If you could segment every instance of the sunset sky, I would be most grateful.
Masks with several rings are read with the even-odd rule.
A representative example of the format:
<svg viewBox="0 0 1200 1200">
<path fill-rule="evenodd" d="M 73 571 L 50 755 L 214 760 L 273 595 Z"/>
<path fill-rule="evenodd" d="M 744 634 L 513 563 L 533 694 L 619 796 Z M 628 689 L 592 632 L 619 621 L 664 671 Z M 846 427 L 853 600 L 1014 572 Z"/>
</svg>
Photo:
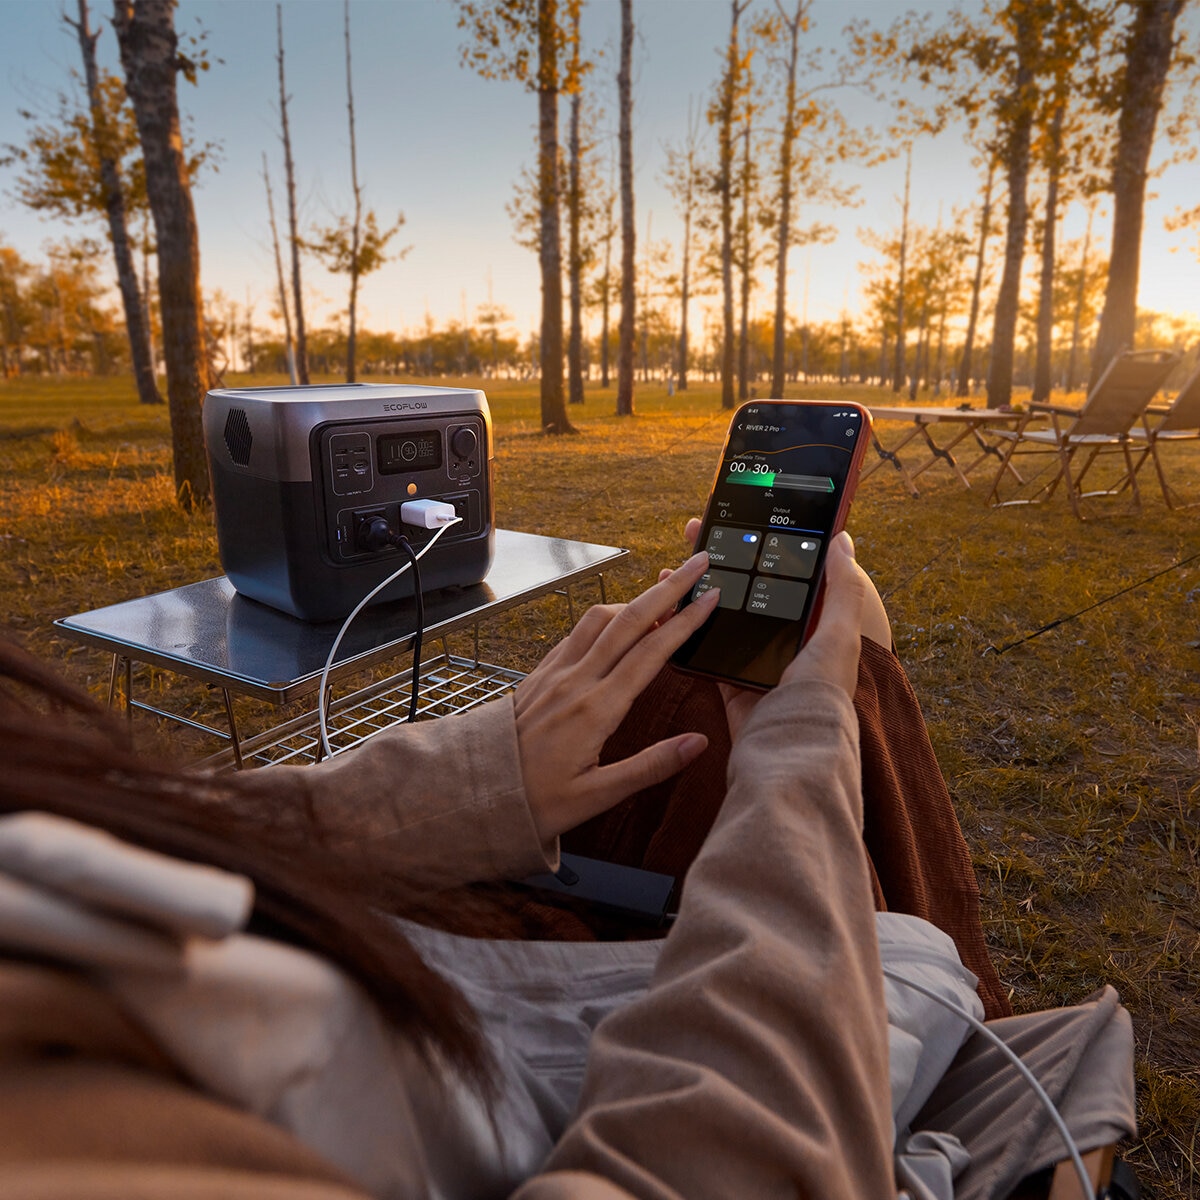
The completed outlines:
<svg viewBox="0 0 1200 1200">
<path fill-rule="evenodd" d="M 353 0 L 351 11 L 360 174 L 368 203 L 388 223 L 400 209 L 407 219 L 400 240 L 412 250 L 365 281 L 361 322 L 368 328 L 397 330 L 474 315 L 489 296 L 509 309 L 522 337 L 537 326 L 539 283 L 535 254 L 516 245 L 506 207 L 522 165 L 533 164 L 536 98 L 514 83 L 485 81 L 459 65 L 460 34 L 450 0 Z M 196 139 L 220 143 L 220 172 L 205 174 L 196 191 L 204 288 L 255 308 L 256 323 L 269 326 L 273 275 L 260 159 L 267 152 L 281 212 L 283 172 L 278 130 L 274 3 L 267 0 L 181 0 L 176 22 L 182 34 L 203 28 L 214 64 L 195 89 L 181 84 L 181 101 Z M 711 95 L 730 18 L 728 0 L 635 0 L 635 144 L 638 238 L 679 242 L 681 225 L 659 181 L 665 142 L 683 138 L 690 105 L 701 111 Z M 286 0 L 284 18 L 291 121 L 304 227 L 326 222 L 350 206 L 341 0 Z M 838 226 L 835 243 L 791 252 L 790 308 L 818 322 L 860 308 L 859 264 L 872 256 L 857 231 L 898 226 L 903 165 L 892 163 L 875 169 L 845 168 L 843 179 L 859 184 L 862 204 L 854 209 L 801 213 Z M 76 41 L 62 21 L 63 3 L 46 0 L 0 0 L 5 33 L 0 46 L 0 144 L 24 140 L 19 107 L 47 113 L 80 60 Z M 1176 164 L 1151 186 L 1159 194 L 1147 207 L 1140 304 L 1159 311 L 1200 313 L 1197 233 L 1166 233 L 1163 217 L 1200 201 L 1200 164 Z M 975 204 L 980 184 L 958 133 L 916 144 L 913 169 L 913 219 L 932 225 L 955 206 Z M 605 50 L 593 82 L 615 129 L 619 9 L 616 0 L 591 0 L 584 19 L 587 48 Z M 33 260 L 62 229 L 14 204 L 11 172 L 0 172 L 0 237 Z M 861 15 L 885 24 L 914 5 L 886 0 L 817 1 L 812 39 L 836 48 L 847 20 Z M 306 279 L 316 322 L 345 304 L 344 283 L 310 262 Z M 880 122 L 885 115 L 865 97 L 848 93 L 844 107 L 853 120 Z M 98 45 L 103 64 L 116 69 L 115 38 L 106 26 Z M 1080 236 L 1085 216 L 1078 205 L 1067 214 L 1063 236 Z M 763 286 L 755 302 L 759 313 L 771 310 L 771 291 Z M 1107 216 L 1097 220 L 1095 235 L 1106 248 L 1109 233 Z M 107 18 L 108 5 L 98 3 L 92 20 Z M 923 5 L 939 13 L 950 5 Z"/>
</svg>

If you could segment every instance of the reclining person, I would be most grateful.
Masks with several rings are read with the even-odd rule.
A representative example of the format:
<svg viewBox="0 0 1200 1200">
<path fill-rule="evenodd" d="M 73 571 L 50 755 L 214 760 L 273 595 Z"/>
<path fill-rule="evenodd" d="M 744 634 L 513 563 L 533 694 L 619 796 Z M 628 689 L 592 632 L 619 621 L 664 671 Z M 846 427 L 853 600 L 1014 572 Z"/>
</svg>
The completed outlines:
<svg viewBox="0 0 1200 1200">
<path fill-rule="evenodd" d="M 971 884 L 930 893 L 919 853 L 899 871 L 863 851 L 865 777 L 854 698 L 877 667 L 875 705 L 898 664 L 862 633 L 869 589 L 844 536 L 830 546 L 826 611 L 808 644 L 770 695 L 727 694 L 729 766 L 711 829 L 676 837 L 687 816 L 682 800 L 655 791 L 721 749 L 693 730 L 670 734 L 609 761 L 641 705 L 653 704 L 665 660 L 707 614 L 705 601 L 669 616 L 706 566 L 700 554 L 628 605 L 593 609 L 511 697 L 450 720 L 400 727 L 324 764 L 203 779 L 144 761 L 114 745 L 110 723 L 40 666 L 7 649 L 0 713 L 7 762 L 0 793 L 0 1047 L 0 1166 L 7 1196 L 466 1197 L 560 1198 L 895 1195 L 896 1103 L 876 911 L 893 878 L 908 877 L 918 906 L 969 927 Z M 678 920 L 661 942 L 513 940 L 506 915 L 460 885 L 520 877 L 556 866 L 558 836 L 586 821 L 585 836 L 647 862 L 691 852 Z M 952 939 L 926 927 L 968 1000 L 975 978 L 957 961 Z M 648 837 L 628 832 L 634 791 L 656 804 Z M 886 757 L 897 788 L 909 753 L 898 745 Z M 982 952 L 982 934 L 969 928 L 964 959 Z M 923 729 L 905 728 L 905 747 L 925 745 Z M 450 905 L 457 932 L 438 931 Z M 30 706 L 30 689 L 53 703 Z"/>
</svg>

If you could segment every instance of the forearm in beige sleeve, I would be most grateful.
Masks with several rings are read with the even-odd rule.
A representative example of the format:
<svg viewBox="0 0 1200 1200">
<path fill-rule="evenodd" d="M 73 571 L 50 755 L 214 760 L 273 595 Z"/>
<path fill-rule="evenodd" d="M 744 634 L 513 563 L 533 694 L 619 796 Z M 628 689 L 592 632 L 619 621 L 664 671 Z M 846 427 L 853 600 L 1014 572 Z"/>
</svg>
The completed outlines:
<svg viewBox="0 0 1200 1200">
<path fill-rule="evenodd" d="M 469 882 L 516 878 L 557 867 L 557 844 L 540 845 L 525 795 L 511 698 L 501 698 L 463 714 L 387 729 L 353 750 L 311 766 L 278 766 L 254 771 L 245 781 L 250 801 L 268 812 L 272 805 L 288 804 L 306 807 L 315 834 L 341 853 L 369 852 L 373 862 L 424 886 L 448 887 Z"/>
<path fill-rule="evenodd" d="M 786 1196 L 859 1199 L 894 1195 L 886 1021 L 870 885 L 863 851 L 857 729 L 850 701 L 827 684 L 782 687 L 760 703 L 731 759 L 729 793 L 714 830 L 688 876 L 679 918 L 668 938 L 652 987 L 643 998 L 608 1017 L 595 1034 L 578 1115 L 538 1177 L 519 1190 L 519 1200 L 602 1200 L 625 1195 L 645 1200 Z"/>
</svg>

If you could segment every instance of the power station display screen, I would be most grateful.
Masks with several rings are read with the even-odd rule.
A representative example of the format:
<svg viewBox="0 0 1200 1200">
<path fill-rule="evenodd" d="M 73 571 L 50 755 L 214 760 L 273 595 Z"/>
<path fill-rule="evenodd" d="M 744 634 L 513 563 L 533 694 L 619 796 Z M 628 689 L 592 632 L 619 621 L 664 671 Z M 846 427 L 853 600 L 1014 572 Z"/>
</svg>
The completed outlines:
<svg viewBox="0 0 1200 1200">
<path fill-rule="evenodd" d="M 383 474 L 408 473 L 439 468 L 442 464 L 442 441 L 440 429 L 379 435 L 377 439 L 378 470 Z"/>
</svg>

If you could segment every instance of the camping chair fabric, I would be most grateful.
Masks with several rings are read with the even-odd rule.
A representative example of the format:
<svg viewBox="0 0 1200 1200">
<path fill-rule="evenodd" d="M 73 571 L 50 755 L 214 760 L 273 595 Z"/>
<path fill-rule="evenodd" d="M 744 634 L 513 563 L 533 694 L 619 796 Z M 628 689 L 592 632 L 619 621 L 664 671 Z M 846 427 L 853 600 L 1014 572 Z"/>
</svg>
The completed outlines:
<svg viewBox="0 0 1200 1200">
<path fill-rule="evenodd" d="M 1136 475 L 1143 459 L 1133 459 L 1131 430 L 1146 411 L 1153 398 L 1179 360 L 1176 353 L 1154 350 L 1126 352 L 1114 358 L 1079 408 L 1045 404 L 1030 404 L 1030 412 L 1051 417 L 1052 428 L 988 429 L 988 433 L 1008 444 L 987 501 L 995 505 L 1019 505 L 1037 503 L 1050 498 L 1061 482 L 1065 489 L 1074 515 L 1085 520 L 1082 501 L 1093 497 L 1114 495 L 1130 490 L 1132 511 L 1141 507 Z M 999 500 L 999 490 L 1014 456 L 1019 453 L 1044 453 L 1057 459 L 1057 473 L 1031 497 Z M 1084 493 L 1083 480 L 1102 454 L 1119 454 L 1123 470 L 1108 486 Z"/>
<path fill-rule="evenodd" d="M 1169 405 L 1149 405 L 1143 416 L 1141 425 L 1131 428 L 1130 436 L 1136 444 L 1143 446 L 1142 458 L 1149 456 L 1153 461 L 1163 496 L 1168 508 L 1191 507 L 1200 500 L 1187 504 L 1182 504 L 1178 495 L 1168 482 L 1159 452 L 1159 445 L 1200 439 L 1200 364 L 1182 386 Z"/>
</svg>

